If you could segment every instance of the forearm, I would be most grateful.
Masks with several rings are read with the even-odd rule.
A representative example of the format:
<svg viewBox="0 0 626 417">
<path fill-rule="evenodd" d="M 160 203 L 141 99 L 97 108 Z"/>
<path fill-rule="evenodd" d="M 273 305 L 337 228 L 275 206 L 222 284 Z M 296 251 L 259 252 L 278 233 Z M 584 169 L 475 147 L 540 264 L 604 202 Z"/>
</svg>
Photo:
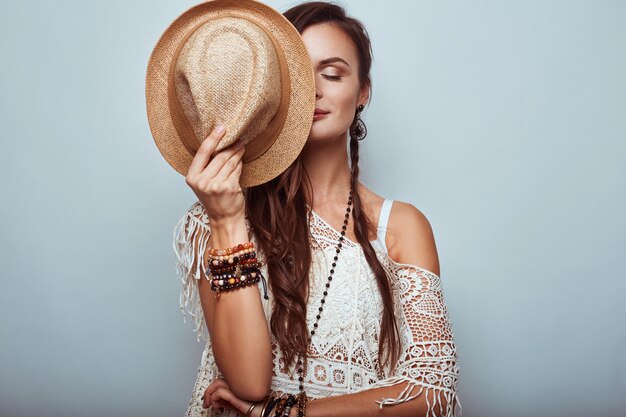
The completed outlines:
<svg viewBox="0 0 626 417">
<path fill-rule="evenodd" d="M 435 416 L 439 417 L 443 415 L 438 406 L 441 404 L 441 409 L 445 411 L 447 406 L 444 396 L 436 390 L 428 390 L 428 404 L 426 398 L 427 391 L 425 387 L 421 394 L 412 400 L 392 405 L 384 405 L 382 409 L 375 401 L 384 398 L 395 397 L 407 387 L 407 382 L 388 387 L 379 387 L 355 393 L 346 394 L 317 399 L 307 402 L 306 413 L 307 417 L 409 417 L 426 416 L 430 405 L 434 404 L 433 392 L 440 394 L 434 410 Z M 289 417 L 296 417 L 297 410 L 292 409 Z M 433 409 L 429 415 L 433 415 Z M 416 386 L 415 390 L 420 390 Z"/>
<path fill-rule="evenodd" d="M 262 304 L 258 285 L 250 285 L 233 290 L 221 292 L 219 299 L 215 299 L 214 294 L 210 289 L 210 283 L 205 282 L 201 291 L 205 293 L 204 297 L 212 297 L 213 310 L 209 318 L 211 325 L 211 339 L 214 356 L 218 367 L 235 394 L 248 400 L 259 400 L 265 396 L 270 387 L 273 367 L 270 335 Z M 213 226 L 209 247 L 224 248 L 249 241 L 244 221 L 231 225 Z"/>
<path fill-rule="evenodd" d="M 218 367 L 235 394 L 243 398 L 251 400 L 261 400 L 270 388 L 272 373 L 272 362 L 271 345 L 267 323 L 262 309 L 258 287 L 253 285 L 220 295 L 220 300 L 216 302 L 214 328 L 211 337 L 214 356 Z"/>
</svg>

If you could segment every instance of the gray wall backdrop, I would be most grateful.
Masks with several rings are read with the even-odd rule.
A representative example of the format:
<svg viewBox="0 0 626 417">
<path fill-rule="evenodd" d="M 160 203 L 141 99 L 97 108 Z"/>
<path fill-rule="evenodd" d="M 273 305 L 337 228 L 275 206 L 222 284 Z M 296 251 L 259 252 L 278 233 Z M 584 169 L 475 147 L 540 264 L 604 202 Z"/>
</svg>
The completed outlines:
<svg viewBox="0 0 626 417">
<path fill-rule="evenodd" d="M 364 115 L 369 131 L 363 150 L 363 181 L 384 197 L 411 202 L 429 217 L 438 244 L 445 295 L 455 330 L 462 372 L 460 390 L 464 416 L 626 416 L 626 304 L 624 300 L 626 255 L 626 1 L 342 1 L 347 10 L 366 24 L 374 45 L 373 102 Z M 0 1 L 0 180 L 2 196 L 0 207 L 0 416 L 181 416 L 190 396 L 202 347 L 184 324 L 178 308 L 179 283 L 175 277 L 172 235 L 174 224 L 196 198 L 180 176 L 163 161 L 150 135 L 145 114 L 144 79 L 148 56 L 164 28 L 195 1 Z M 277 0 L 267 3 L 282 11 L 297 2 Z"/>
</svg>

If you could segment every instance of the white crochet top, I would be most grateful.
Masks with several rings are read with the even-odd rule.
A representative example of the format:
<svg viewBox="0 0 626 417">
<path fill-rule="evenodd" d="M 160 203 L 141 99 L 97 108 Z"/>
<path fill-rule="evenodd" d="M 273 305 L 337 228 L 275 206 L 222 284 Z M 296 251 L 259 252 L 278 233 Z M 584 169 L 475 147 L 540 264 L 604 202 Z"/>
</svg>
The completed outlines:
<svg viewBox="0 0 626 417">
<path fill-rule="evenodd" d="M 416 265 L 397 263 L 388 256 L 385 240 L 388 218 L 393 200 L 386 199 L 378 223 L 378 238 L 371 241 L 378 257 L 391 279 L 402 352 L 395 369 L 381 369 L 378 360 L 380 326 L 383 306 L 374 275 L 359 244 L 345 237 L 321 318 L 311 342 L 313 354 L 309 355 L 304 387 L 308 397 L 314 399 L 356 392 L 372 388 L 408 382 L 407 387 L 395 398 L 381 398 L 377 402 L 380 408 L 410 400 L 420 395 L 425 396 L 429 405 L 428 416 L 435 415 L 434 410 L 447 417 L 461 416 L 461 407 L 457 393 L 459 369 L 456 347 L 439 276 Z M 191 398 L 185 416 L 241 416 L 236 412 L 227 408 L 222 411 L 202 408 L 202 395 L 209 384 L 217 377 L 221 377 L 213 357 L 210 338 L 204 321 L 196 280 L 201 277 L 200 270 L 210 234 L 210 228 L 204 207 L 197 200 L 175 226 L 173 244 L 177 259 L 177 274 L 183 286 L 180 298 L 180 307 L 185 317 L 190 316 L 199 340 L 206 341 Z M 310 274 L 310 297 L 307 312 L 308 329 L 312 328 L 323 293 L 340 234 L 313 211 L 309 221 L 312 255 Z M 282 356 L 273 334 L 271 335 L 274 357 L 274 374 L 271 387 L 275 392 L 298 393 L 298 377 L 294 364 L 286 375 L 277 364 Z M 261 299 L 268 324 L 271 316 L 273 297 L 268 284 L 269 300 Z M 434 390 L 442 392 L 447 402 L 447 410 L 437 400 Z M 246 224 L 253 243 L 257 242 L 246 217 Z M 191 270 L 195 256 L 201 257 L 195 269 Z M 261 272 L 267 278 L 267 266 L 263 265 Z M 192 238 L 200 232 L 197 246 Z M 260 262 L 264 263 L 263 254 L 257 253 Z"/>
</svg>

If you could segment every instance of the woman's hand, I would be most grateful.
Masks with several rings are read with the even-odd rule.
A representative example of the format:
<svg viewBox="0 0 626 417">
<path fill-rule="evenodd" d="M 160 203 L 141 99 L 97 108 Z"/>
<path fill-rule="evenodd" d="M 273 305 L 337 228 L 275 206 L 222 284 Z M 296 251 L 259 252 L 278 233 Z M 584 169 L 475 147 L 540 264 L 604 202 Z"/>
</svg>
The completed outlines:
<svg viewBox="0 0 626 417">
<path fill-rule="evenodd" d="M 244 415 L 248 410 L 252 404 L 252 402 L 240 399 L 233 394 L 223 378 L 217 378 L 206 388 L 203 398 L 203 406 L 206 408 L 210 407 L 215 408 L 219 408 L 224 407 L 233 409 Z M 259 403 L 254 409 L 251 414 L 251 416 L 260 416 L 261 407 L 262 403 Z"/>
<path fill-rule="evenodd" d="M 234 222 L 245 218 L 245 199 L 239 182 L 243 164 L 242 159 L 245 150 L 241 141 L 236 142 L 213 155 L 215 149 L 226 131 L 218 126 L 202 143 L 192 161 L 186 176 L 186 182 L 195 193 L 207 212 L 210 224 L 216 224 Z"/>
</svg>

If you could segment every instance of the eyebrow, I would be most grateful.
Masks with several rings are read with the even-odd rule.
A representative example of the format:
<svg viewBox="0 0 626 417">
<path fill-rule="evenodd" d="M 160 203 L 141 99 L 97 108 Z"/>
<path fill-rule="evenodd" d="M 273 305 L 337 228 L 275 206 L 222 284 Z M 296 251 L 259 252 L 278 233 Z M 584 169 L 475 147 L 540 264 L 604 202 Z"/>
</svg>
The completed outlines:
<svg viewBox="0 0 626 417">
<path fill-rule="evenodd" d="M 343 59 L 339 57 L 332 57 L 320 61 L 319 64 L 321 65 L 325 65 L 336 62 L 341 62 L 350 67 L 350 65 Z"/>
</svg>

